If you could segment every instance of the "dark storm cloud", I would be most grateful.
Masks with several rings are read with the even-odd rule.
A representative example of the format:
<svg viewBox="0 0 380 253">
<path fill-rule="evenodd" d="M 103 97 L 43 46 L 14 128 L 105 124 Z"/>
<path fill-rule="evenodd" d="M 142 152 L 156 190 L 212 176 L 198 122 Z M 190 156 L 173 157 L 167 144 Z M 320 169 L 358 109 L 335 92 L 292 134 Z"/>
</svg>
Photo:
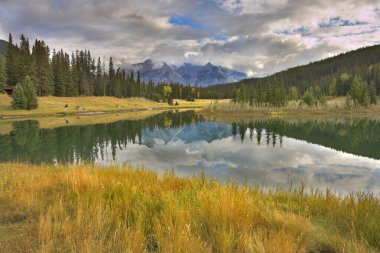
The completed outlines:
<svg viewBox="0 0 380 253">
<path fill-rule="evenodd" d="M 71 51 L 77 49 L 90 49 L 95 56 L 114 56 L 117 62 L 125 64 L 142 61 L 147 58 L 179 65 L 185 62 L 204 64 L 209 62 L 239 69 L 249 74 L 262 75 L 315 60 L 359 47 L 379 43 L 380 29 L 380 3 L 373 0 L 355 1 L 349 0 L 337 1 L 332 5 L 330 1 L 295 0 L 291 1 L 281 0 L 268 1 L 260 0 L 199 0 L 195 1 L 179 0 L 121 0 L 111 1 L 89 0 L 78 1 L 70 0 L 45 0 L 35 1 L 13 0 L 1 0 L 0 5 L 0 35 L 4 40 L 11 31 L 16 37 L 23 33 L 28 37 L 44 39 L 52 47 Z"/>
</svg>

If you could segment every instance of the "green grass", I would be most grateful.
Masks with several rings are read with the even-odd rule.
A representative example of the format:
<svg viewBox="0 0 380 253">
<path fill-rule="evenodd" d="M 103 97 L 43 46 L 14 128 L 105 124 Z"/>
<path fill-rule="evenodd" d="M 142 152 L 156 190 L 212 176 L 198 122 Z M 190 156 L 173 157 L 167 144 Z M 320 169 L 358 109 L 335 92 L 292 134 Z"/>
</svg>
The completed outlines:
<svg viewBox="0 0 380 253">
<path fill-rule="evenodd" d="M 215 100 L 203 99 L 197 100 L 194 102 L 190 102 L 183 100 L 175 99 L 174 104 L 177 100 L 179 104 L 178 106 L 170 106 L 166 103 L 159 103 L 142 98 L 133 98 L 121 99 L 113 97 L 56 97 L 52 96 L 44 97 L 38 97 L 39 107 L 34 110 L 14 110 L 10 107 L 11 97 L 4 94 L 0 94 L 0 118 L 19 117 L 44 116 L 82 114 L 92 114 L 110 112 L 128 111 L 135 110 L 160 109 L 170 109 L 193 108 L 202 108 L 207 106 Z M 68 104 L 68 110 L 64 109 L 66 104 Z"/>
<path fill-rule="evenodd" d="M 358 194 L 346 197 L 337 197 L 329 192 L 323 193 L 314 192 L 306 194 L 303 188 L 290 191 L 273 190 L 268 192 L 258 188 L 219 183 L 202 177 L 185 179 L 177 177 L 171 172 L 161 176 L 148 171 L 114 167 L 103 168 L 86 165 L 65 167 L 61 166 L 35 166 L 19 164 L 0 164 L 0 243 L 2 252 L 24 252 L 28 251 L 49 252 L 376 252 L 380 251 L 380 208 L 379 197 L 368 194 Z"/>
</svg>

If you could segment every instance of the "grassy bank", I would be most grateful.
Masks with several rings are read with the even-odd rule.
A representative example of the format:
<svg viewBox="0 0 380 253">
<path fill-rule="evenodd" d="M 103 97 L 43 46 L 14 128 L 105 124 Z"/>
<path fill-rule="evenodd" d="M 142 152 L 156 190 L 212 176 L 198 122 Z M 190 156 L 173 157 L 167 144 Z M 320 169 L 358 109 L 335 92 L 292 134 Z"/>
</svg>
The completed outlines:
<svg viewBox="0 0 380 253">
<path fill-rule="evenodd" d="M 328 192 L 324 194 L 316 193 L 305 195 L 302 189 L 295 191 L 283 191 L 275 190 L 265 193 L 259 189 L 238 186 L 234 184 L 224 185 L 201 177 L 188 179 L 179 178 L 169 173 L 159 178 L 155 173 L 127 168 L 123 170 L 116 168 L 98 168 L 89 166 L 67 167 L 32 166 L 17 164 L 0 164 L 0 243 L 2 252 L 23 252 L 27 251 L 58 252 L 143 252 L 147 251 L 170 252 L 346 252 L 378 252 L 380 248 L 380 213 L 379 198 L 369 195 L 359 194 L 351 197 L 339 198 Z"/>
<path fill-rule="evenodd" d="M 20 118 L 4 119 L 0 120 L 0 134 L 8 134 L 12 131 L 14 123 L 19 121 L 28 120 L 36 120 L 39 124 L 39 128 L 50 129 L 64 126 L 68 126 L 89 125 L 96 124 L 111 123 L 124 120 L 140 120 L 159 114 L 163 112 L 163 110 L 146 110 L 142 111 L 131 111 L 116 113 L 112 113 L 97 115 L 70 115 L 63 117 L 59 116 L 49 117 L 23 117 L 21 120 Z M 188 109 L 181 109 L 178 111 L 186 110 Z"/>
<path fill-rule="evenodd" d="M 213 114 L 238 115 L 269 115 L 273 116 L 282 115 L 316 115 L 339 114 L 380 114 L 380 105 L 373 106 L 369 106 L 368 108 L 361 107 L 353 108 L 347 108 L 346 103 L 346 97 L 338 97 L 327 100 L 326 105 L 310 106 L 303 103 L 300 100 L 296 101 L 289 101 L 286 106 L 281 107 L 259 106 L 250 106 L 249 104 L 235 103 L 230 103 L 226 102 L 222 103 L 214 102 L 202 110 L 205 113 Z"/>
<path fill-rule="evenodd" d="M 191 102 L 183 100 L 175 99 L 174 102 L 178 101 L 179 105 L 175 106 L 170 106 L 166 103 L 159 103 L 142 98 L 136 98 L 120 99 L 112 97 L 51 97 L 53 96 L 45 97 L 38 97 L 39 106 L 37 109 L 28 111 L 29 110 L 14 110 L 10 107 L 11 97 L 4 94 L 0 94 L 0 118 L 24 117 L 39 116 L 65 115 L 82 114 L 92 114 L 136 110 L 159 109 L 170 109 L 193 108 L 199 108 L 208 106 L 214 100 L 198 100 Z M 66 104 L 68 105 L 68 109 L 64 109 Z"/>
</svg>

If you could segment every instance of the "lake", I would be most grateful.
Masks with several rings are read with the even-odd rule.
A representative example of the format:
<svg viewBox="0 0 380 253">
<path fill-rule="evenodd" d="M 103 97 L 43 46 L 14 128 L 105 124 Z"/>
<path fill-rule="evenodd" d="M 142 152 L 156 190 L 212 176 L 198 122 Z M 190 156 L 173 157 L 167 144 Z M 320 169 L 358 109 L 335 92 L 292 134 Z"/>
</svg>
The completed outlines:
<svg viewBox="0 0 380 253">
<path fill-rule="evenodd" d="M 298 187 L 302 184 L 323 190 L 329 189 L 344 194 L 354 191 L 380 193 L 380 121 L 367 118 L 278 118 L 262 117 L 214 119 L 203 116 L 194 111 L 178 112 L 170 111 L 140 119 L 131 120 L 123 119 L 109 123 L 71 125 L 70 119 L 58 118 L 62 122 L 61 126 L 44 128 L 38 120 L 11 121 L 9 132 L 3 131 L 0 135 L 0 162 L 9 162 L 16 161 L 32 163 L 63 164 L 90 163 L 103 165 L 116 164 L 129 164 L 163 173 L 171 169 L 181 176 L 203 175 L 223 181 L 236 181 L 242 184 L 288 188 Z"/>
</svg>

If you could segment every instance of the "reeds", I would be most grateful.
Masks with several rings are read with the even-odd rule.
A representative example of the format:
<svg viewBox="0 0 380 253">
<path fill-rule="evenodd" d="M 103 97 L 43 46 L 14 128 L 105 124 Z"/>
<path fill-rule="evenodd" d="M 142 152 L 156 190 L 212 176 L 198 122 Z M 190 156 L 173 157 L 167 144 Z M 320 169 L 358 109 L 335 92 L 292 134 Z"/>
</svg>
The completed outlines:
<svg viewBox="0 0 380 253">
<path fill-rule="evenodd" d="M 255 187 L 239 186 L 235 184 L 221 184 L 203 177 L 187 178 L 180 178 L 171 173 L 160 176 L 152 172 L 128 168 L 110 167 L 104 168 L 87 165 L 69 167 L 41 166 L 33 166 L 18 164 L 0 164 L 0 238 L 1 252 L 21 252 L 28 251 L 55 252 L 376 252 L 380 250 L 380 214 L 379 197 L 371 194 L 360 193 L 345 197 L 339 197 L 328 191 L 324 193 L 313 191 L 306 194 L 303 189 L 285 191 L 276 189 L 267 192 Z"/>
</svg>

